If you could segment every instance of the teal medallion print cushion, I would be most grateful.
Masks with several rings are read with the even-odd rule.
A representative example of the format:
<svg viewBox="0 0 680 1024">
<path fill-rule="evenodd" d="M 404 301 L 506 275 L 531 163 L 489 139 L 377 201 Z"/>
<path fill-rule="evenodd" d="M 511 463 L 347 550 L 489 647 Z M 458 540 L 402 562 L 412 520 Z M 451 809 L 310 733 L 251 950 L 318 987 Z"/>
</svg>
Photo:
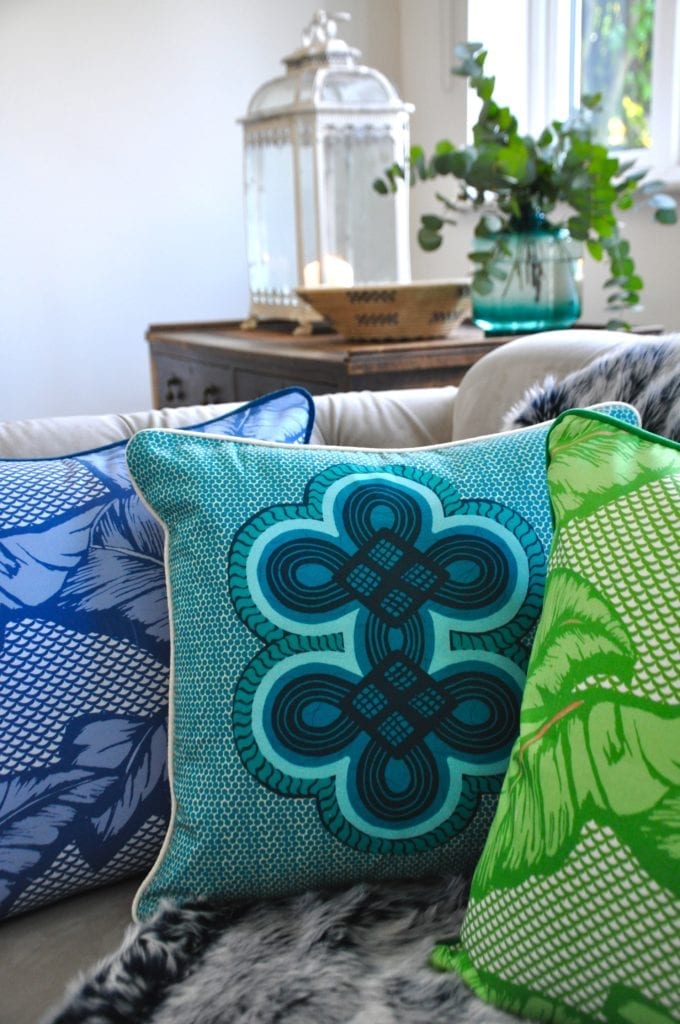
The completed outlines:
<svg viewBox="0 0 680 1024">
<path fill-rule="evenodd" d="M 167 825 L 169 798 L 166 767 L 169 636 L 162 529 L 134 492 L 125 461 L 126 440 L 103 448 L 59 458 L 0 461 L 0 916 L 27 910 L 85 888 L 148 869 L 160 847 Z M 307 442 L 313 421 L 312 399 L 301 389 L 287 389 L 251 403 L 194 429 L 215 433 Z"/>
<path fill-rule="evenodd" d="M 164 849 L 138 900 L 137 913 L 147 915 L 162 896 L 251 898 L 364 879 L 472 870 L 487 832 L 517 729 L 528 653 L 542 601 L 546 556 L 552 533 L 543 466 L 547 425 L 525 431 L 431 448 L 386 451 L 276 445 L 225 441 L 169 431 L 142 431 L 127 448 L 130 471 L 145 499 L 167 528 L 174 657 L 172 750 L 173 818 Z M 636 419 L 633 410 L 621 406 L 621 415 Z"/>
</svg>

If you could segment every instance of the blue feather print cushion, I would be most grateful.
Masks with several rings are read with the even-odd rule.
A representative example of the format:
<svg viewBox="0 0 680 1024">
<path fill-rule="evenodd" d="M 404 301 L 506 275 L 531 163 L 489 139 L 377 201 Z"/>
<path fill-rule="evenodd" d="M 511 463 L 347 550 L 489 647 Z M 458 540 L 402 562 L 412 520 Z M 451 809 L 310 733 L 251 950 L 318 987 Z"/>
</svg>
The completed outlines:
<svg viewBox="0 0 680 1024">
<path fill-rule="evenodd" d="M 69 894 L 149 868 L 165 834 L 169 809 L 167 774 L 167 706 L 169 643 L 163 531 L 134 491 L 125 460 L 126 440 L 103 448 L 66 457 L 31 460 L 0 460 L 0 917 L 27 910 Z M 301 443 L 308 442 L 313 422 L 313 402 L 305 390 L 292 388 L 265 397 L 192 429 L 196 431 Z"/>
<path fill-rule="evenodd" d="M 484 844 L 517 730 L 528 657 L 540 609 L 552 527 L 545 472 L 547 424 L 512 433 L 425 448 L 385 450 L 276 445 L 153 430 L 139 432 L 127 448 L 128 465 L 141 494 L 166 526 L 174 670 L 171 731 L 173 813 L 166 843 L 136 902 L 135 913 L 146 917 L 166 898 L 251 899 L 358 881 L 472 870 Z M 637 423 L 633 408 L 611 406 L 612 412 Z"/>
</svg>

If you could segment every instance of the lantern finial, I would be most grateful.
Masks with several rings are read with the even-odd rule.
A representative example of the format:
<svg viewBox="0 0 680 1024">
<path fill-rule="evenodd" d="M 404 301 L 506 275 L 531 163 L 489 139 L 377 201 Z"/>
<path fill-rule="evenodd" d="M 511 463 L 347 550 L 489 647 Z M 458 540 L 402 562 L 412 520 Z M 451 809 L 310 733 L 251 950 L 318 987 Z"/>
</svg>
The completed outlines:
<svg viewBox="0 0 680 1024">
<path fill-rule="evenodd" d="M 302 36 L 303 45 L 308 47 L 313 44 L 324 45 L 331 39 L 335 38 L 337 34 L 337 21 L 351 21 L 351 15 L 347 12 L 327 12 L 320 8 L 315 13 L 310 25 L 303 31 Z"/>
<path fill-rule="evenodd" d="M 303 31 L 301 36 L 302 46 L 283 61 L 290 68 L 309 63 L 352 62 L 360 55 L 359 51 L 351 47 L 343 40 L 337 37 L 338 21 L 351 21 L 351 15 L 347 12 L 328 12 L 319 8 L 315 13 L 310 23 Z"/>
</svg>

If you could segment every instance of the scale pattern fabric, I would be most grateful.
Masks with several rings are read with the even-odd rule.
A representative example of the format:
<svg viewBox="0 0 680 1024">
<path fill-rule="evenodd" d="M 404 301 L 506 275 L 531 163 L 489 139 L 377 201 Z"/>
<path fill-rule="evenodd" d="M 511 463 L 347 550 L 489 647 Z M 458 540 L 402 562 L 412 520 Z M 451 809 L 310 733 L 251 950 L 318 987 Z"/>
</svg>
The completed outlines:
<svg viewBox="0 0 680 1024">
<path fill-rule="evenodd" d="M 167 825 L 169 802 L 166 765 L 169 634 L 162 530 L 134 491 L 125 462 L 126 440 L 103 448 L 57 459 L 0 460 L 0 916 L 12 914 L 149 867 L 160 848 Z M 196 428 L 213 432 L 306 441 L 312 428 L 313 407 L 308 393 L 288 388 Z"/>
<path fill-rule="evenodd" d="M 141 432 L 128 447 L 128 464 L 142 495 L 168 528 L 168 572 L 173 612 L 174 672 L 173 772 L 174 816 L 164 850 L 138 901 L 138 912 L 146 916 L 161 898 L 272 896 L 367 878 L 408 877 L 450 870 L 471 872 L 486 835 L 515 735 L 531 639 L 541 606 L 551 527 L 544 468 L 545 426 L 529 431 L 431 448 L 394 451 L 278 446 L 221 441 L 164 431 Z"/>
<path fill-rule="evenodd" d="M 548 477 L 556 527 L 543 611 L 530 664 L 520 730 L 489 838 L 474 878 L 460 945 L 437 947 L 433 962 L 444 969 L 456 969 L 485 1000 L 533 1020 L 563 1024 L 667 1024 L 680 1018 L 680 444 L 594 414 L 572 413 L 560 418 L 550 433 Z"/>
</svg>

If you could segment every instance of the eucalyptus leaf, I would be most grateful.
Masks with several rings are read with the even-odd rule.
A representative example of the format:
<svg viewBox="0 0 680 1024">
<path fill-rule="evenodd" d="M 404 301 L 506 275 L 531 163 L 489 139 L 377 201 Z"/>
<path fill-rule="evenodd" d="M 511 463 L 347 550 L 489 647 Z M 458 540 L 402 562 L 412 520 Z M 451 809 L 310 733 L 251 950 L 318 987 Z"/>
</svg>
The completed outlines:
<svg viewBox="0 0 680 1024">
<path fill-rule="evenodd" d="M 433 251 L 437 249 L 441 246 L 443 240 L 441 234 L 431 229 L 422 226 L 418 233 L 418 242 L 425 251 Z"/>
<path fill-rule="evenodd" d="M 586 244 L 591 256 L 598 261 L 601 260 L 604 252 L 602 244 L 598 240 L 588 239 Z"/>
<path fill-rule="evenodd" d="M 424 229 L 438 231 L 444 226 L 444 220 L 440 217 L 433 215 L 424 215 L 421 222 Z"/>
<path fill-rule="evenodd" d="M 474 275 L 473 284 L 473 291 L 480 295 L 489 295 L 493 290 L 493 283 L 487 274 L 483 274 L 479 272 Z"/>
</svg>

